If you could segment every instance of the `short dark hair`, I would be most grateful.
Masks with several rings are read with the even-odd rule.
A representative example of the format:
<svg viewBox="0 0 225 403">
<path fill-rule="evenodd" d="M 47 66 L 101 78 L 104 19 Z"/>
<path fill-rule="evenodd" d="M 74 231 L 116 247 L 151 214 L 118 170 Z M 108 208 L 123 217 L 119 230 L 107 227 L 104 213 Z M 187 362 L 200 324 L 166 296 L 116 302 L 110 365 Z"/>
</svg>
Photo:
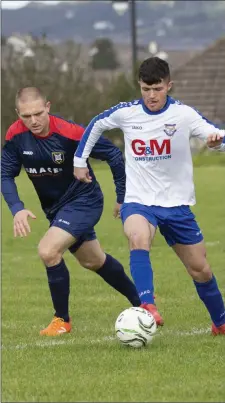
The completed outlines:
<svg viewBox="0 0 225 403">
<path fill-rule="evenodd" d="M 22 88 L 21 88 L 17 91 L 15 99 L 16 108 L 18 108 L 18 103 L 21 102 L 28 102 L 29 100 L 33 100 L 42 99 L 45 103 L 47 100 L 45 95 L 39 88 L 35 87 L 24 87 Z"/>
<path fill-rule="evenodd" d="M 143 61 L 139 68 L 139 80 L 141 80 L 147 84 L 150 85 L 159 83 L 163 80 L 165 79 L 170 80 L 170 71 L 168 63 L 164 60 L 159 58 L 160 57 L 151 57 Z"/>
</svg>

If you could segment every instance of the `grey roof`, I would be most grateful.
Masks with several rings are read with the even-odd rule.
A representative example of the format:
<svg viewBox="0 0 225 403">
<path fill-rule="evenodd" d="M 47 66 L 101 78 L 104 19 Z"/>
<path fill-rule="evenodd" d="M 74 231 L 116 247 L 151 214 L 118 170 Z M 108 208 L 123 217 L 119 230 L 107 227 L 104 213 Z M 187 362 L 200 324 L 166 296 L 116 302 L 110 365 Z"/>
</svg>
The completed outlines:
<svg viewBox="0 0 225 403">
<path fill-rule="evenodd" d="M 172 96 L 187 104 L 196 108 L 207 118 L 219 124 L 225 124 L 225 36 L 217 41 L 203 52 L 190 60 L 182 67 L 173 72 L 174 85 L 172 93 Z"/>
</svg>

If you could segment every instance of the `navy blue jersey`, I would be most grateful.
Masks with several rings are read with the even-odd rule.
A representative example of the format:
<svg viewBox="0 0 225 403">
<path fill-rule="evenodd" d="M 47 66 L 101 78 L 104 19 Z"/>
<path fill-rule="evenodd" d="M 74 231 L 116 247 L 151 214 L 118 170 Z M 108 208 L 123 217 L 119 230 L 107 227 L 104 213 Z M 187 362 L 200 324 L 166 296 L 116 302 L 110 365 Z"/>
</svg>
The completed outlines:
<svg viewBox="0 0 225 403">
<path fill-rule="evenodd" d="M 48 218 L 53 216 L 61 207 L 69 202 L 78 198 L 84 203 L 90 197 L 97 200 L 102 199 L 102 192 L 89 163 L 88 166 L 92 179 L 92 183 L 88 184 L 78 181 L 73 175 L 73 161 L 74 153 L 84 132 L 84 128 L 81 126 L 54 115 L 49 115 L 50 123 L 50 130 L 48 136 L 43 137 L 32 134 L 26 127 L 20 119 L 11 125 L 6 134 L 6 142 L 3 148 L 2 155 L 2 193 L 13 215 L 24 208 L 24 204 L 19 197 L 14 179 L 18 176 L 23 166 L 36 191 L 41 203 L 41 206 Z M 106 138 L 101 138 L 93 149 L 91 156 L 96 159 L 107 161 L 111 169 L 116 187 L 117 199 L 117 203 L 123 203 L 125 192 L 125 170 L 123 157 L 121 151 Z"/>
</svg>

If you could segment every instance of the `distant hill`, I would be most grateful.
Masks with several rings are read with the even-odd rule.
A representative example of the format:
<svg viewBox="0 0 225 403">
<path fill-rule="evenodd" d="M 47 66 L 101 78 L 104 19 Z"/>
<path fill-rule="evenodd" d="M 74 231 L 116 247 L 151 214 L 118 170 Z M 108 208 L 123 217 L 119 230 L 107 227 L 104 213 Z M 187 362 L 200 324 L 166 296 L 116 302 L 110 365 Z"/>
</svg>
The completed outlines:
<svg viewBox="0 0 225 403">
<path fill-rule="evenodd" d="M 116 43 L 130 43 L 130 15 L 127 11 L 123 16 L 119 16 L 112 7 L 112 2 L 98 1 L 93 1 L 62 3 L 52 6 L 39 3 L 32 3 L 23 8 L 15 10 L 2 9 L 2 35 L 7 37 L 14 33 L 24 34 L 28 33 L 38 37 L 45 33 L 50 41 L 58 42 L 73 39 L 78 42 L 89 43 L 100 37 L 108 37 Z M 137 37 L 139 45 L 146 45 L 153 40 L 166 49 L 194 49 L 206 47 L 225 33 L 225 1 L 144 1 L 136 0 L 137 21 Z"/>
</svg>

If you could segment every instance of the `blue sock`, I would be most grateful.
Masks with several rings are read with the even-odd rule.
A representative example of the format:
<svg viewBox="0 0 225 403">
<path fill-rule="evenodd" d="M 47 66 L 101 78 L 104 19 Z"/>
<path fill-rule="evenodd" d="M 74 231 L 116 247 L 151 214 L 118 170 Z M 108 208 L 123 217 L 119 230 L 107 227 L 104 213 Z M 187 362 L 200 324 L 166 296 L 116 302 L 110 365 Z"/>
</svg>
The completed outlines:
<svg viewBox="0 0 225 403">
<path fill-rule="evenodd" d="M 64 319 L 64 321 L 69 322 L 69 301 L 70 283 L 70 279 L 69 272 L 63 259 L 62 259 L 60 263 L 54 266 L 46 267 L 47 274 L 48 278 L 48 282 L 51 294 L 53 304 L 55 311 L 55 316 L 59 317 Z"/>
<path fill-rule="evenodd" d="M 110 255 L 106 254 L 106 258 L 105 262 L 102 267 L 95 272 L 99 275 L 111 286 L 127 298 L 133 306 L 140 306 L 141 302 L 138 296 L 138 294 L 134 284 L 124 271 L 122 264 Z"/>
<path fill-rule="evenodd" d="M 140 297 L 141 303 L 154 304 L 154 294 L 153 277 L 153 273 L 152 269 L 149 255 L 149 251 L 141 249 L 136 250 L 132 250 L 130 253 L 130 268 L 131 274 L 137 289 L 139 297 Z"/>
<path fill-rule="evenodd" d="M 194 281 L 194 282 L 198 295 L 205 305 L 211 317 L 212 321 L 217 327 L 225 323 L 225 308 L 221 293 L 220 293 L 215 277 L 213 276 L 211 280 L 207 281 L 208 282 L 201 283 Z"/>
</svg>

